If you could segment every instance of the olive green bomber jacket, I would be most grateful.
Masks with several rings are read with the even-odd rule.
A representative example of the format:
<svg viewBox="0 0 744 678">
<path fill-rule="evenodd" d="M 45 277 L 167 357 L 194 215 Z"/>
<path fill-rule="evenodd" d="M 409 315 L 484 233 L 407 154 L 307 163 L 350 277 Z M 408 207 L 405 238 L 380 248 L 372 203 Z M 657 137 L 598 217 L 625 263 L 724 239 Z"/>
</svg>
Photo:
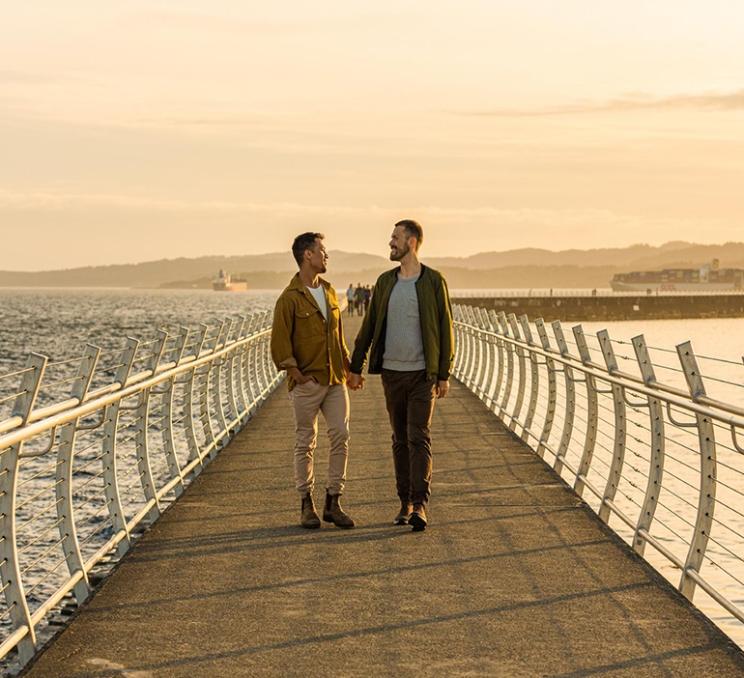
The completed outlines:
<svg viewBox="0 0 744 678">
<path fill-rule="evenodd" d="M 297 273 L 276 302 L 271 335 L 271 348 L 272 358 L 278 369 L 283 370 L 296 367 L 306 376 L 312 377 L 323 386 L 346 383 L 346 368 L 349 363 L 349 353 L 345 343 L 340 309 L 335 290 L 326 280 L 320 280 L 325 292 L 328 315 L 326 322 L 313 296 L 306 290 Z M 294 379 L 288 378 L 289 391 L 295 387 Z"/>
<path fill-rule="evenodd" d="M 422 270 L 416 286 L 427 375 L 442 380 L 449 379 L 453 364 L 455 347 L 452 312 L 446 281 L 439 272 L 422 264 Z M 361 374 L 369 351 L 368 373 L 381 374 L 384 355 L 388 304 L 392 290 L 396 283 L 399 267 L 384 273 L 378 278 L 370 304 L 357 337 L 351 361 L 351 373 Z"/>
</svg>

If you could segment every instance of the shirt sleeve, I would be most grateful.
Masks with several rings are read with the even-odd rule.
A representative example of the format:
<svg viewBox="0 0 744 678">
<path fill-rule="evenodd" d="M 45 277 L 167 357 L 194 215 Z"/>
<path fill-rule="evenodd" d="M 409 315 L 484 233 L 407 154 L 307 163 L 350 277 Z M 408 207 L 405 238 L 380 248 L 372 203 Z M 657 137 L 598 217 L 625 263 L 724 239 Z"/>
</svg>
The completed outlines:
<svg viewBox="0 0 744 678">
<path fill-rule="evenodd" d="M 291 338 L 293 333 L 294 313 L 291 305 L 284 296 L 280 296 L 275 307 L 271 335 L 271 352 L 273 361 L 279 371 L 299 366 L 295 357 L 294 358 Z"/>
<path fill-rule="evenodd" d="M 453 320 L 451 303 L 446 282 L 442 277 L 438 298 L 438 308 L 440 320 L 440 361 L 438 379 L 444 381 L 449 380 L 454 361 L 455 346 Z"/>
</svg>

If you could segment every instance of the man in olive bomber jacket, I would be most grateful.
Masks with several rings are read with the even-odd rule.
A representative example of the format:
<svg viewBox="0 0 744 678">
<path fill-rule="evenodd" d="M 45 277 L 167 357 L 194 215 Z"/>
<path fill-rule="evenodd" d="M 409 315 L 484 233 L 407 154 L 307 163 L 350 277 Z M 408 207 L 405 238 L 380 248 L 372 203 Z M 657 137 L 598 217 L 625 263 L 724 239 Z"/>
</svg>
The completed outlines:
<svg viewBox="0 0 744 678">
<path fill-rule="evenodd" d="M 446 282 L 440 273 L 420 263 L 417 254 L 423 240 L 423 228 L 414 220 L 404 220 L 396 223 L 390 242 L 390 260 L 400 262 L 399 267 L 382 274 L 377 281 L 371 303 L 355 342 L 350 369 L 349 386 L 353 391 L 364 387 L 362 372 L 369 353 L 368 373 L 381 375 L 392 432 L 392 442 L 397 490 L 402 507 L 393 522 L 399 525 L 410 524 L 415 532 L 424 530 L 428 523 L 426 508 L 430 495 L 432 467 L 431 424 L 436 398 L 446 398 L 454 356 L 454 336 L 451 306 Z"/>
</svg>

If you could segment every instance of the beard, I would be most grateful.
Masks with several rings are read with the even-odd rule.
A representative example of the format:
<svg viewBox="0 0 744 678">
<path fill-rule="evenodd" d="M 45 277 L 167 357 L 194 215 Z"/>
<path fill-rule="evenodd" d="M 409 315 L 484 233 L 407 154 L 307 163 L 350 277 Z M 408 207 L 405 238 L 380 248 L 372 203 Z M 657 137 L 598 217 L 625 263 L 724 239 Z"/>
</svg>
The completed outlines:
<svg viewBox="0 0 744 678">
<path fill-rule="evenodd" d="M 410 251 L 410 247 L 406 244 L 401 248 L 397 248 L 394 250 L 391 249 L 390 256 L 390 261 L 401 261 Z"/>
<path fill-rule="evenodd" d="M 321 263 L 319 273 L 324 274 L 327 272 L 327 266 L 325 263 Z"/>
</svg>

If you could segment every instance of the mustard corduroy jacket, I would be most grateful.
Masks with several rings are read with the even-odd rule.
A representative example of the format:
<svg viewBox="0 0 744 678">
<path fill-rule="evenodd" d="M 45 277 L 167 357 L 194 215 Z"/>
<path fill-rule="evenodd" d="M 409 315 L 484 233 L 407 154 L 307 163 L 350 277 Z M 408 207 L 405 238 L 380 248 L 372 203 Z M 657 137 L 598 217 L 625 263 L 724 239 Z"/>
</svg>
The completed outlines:
<svg viewBox="0 0 744 678">
<path fill-rule="evenodd" d="M 296 366 L 304 375 L 315 378 L 322 386 L 346 383 L 346 370 L 350 361 L 349 352 L 345 342 L 338 299 L 334 288 L 324 279 L 319 280 L 325 292 L 328 316 L 326 321 L 313 297 L 296 274 L 276 302 L 271 333 L 271 350 L 274 363 L 280 371 Z M 295 387 L 294 379 L 288 378 L 289 391 Z"/>
</svg>

